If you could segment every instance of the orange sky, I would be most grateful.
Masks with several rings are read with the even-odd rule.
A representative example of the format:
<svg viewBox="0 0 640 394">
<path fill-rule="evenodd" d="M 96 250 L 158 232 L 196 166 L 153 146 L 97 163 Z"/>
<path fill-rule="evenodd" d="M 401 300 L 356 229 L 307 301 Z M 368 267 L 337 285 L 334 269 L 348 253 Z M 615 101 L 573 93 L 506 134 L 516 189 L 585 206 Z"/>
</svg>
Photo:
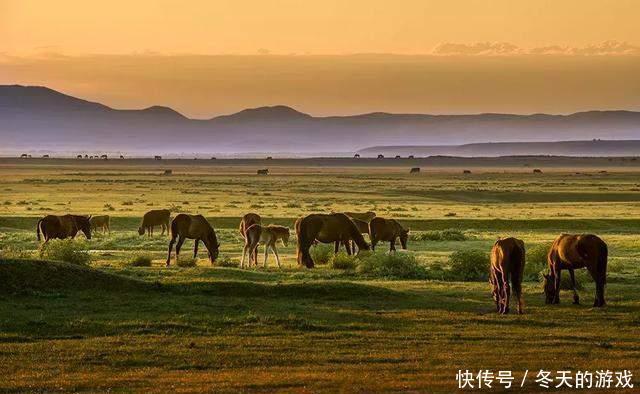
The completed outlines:
<svg viewBox="0 0 640 394">
<path fill-rule="evenodd" d="M 0 0 L 0 83 L 39 84 L 120 108 L 166 104 L 190 116 L 206 117 L 259 105 L 286 104 L 314 114 L 339 114 L 375 111 L 457 113 L 465 112 L 549 112 L 562 113 L 597 108 L 640 109 L 637 68 L 640 57 L 640 0 L 396 0 L 338 0 L 219 0 L 207 1 L 141 0 L 81 1 Z M 350 56 L 365 53 L 382 54 L 377 56 Z"/>
</svg>

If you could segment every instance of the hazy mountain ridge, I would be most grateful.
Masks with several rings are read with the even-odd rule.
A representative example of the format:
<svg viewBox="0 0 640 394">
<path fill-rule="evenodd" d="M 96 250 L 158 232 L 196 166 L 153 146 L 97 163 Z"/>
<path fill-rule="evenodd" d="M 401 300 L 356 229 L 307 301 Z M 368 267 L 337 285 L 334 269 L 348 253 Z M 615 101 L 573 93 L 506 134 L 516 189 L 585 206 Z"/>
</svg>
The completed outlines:
<svg viewBox="0 0 640 394">
<path fill-rule="evenodd" d="M 246 109 L 236 113 L 203 120 L 190 119 L 168 107 L 154 106 L 139 110 L 120 110 L 63 94 L 46 87 L 0 86 L 0 133 L 3 138 L 4 150 L 87 150 L 177 152 L 282 152 L 301 153 L 324 152 L 352 152 L 367 146 L 412 145 L 453 145 L 494 141 L 514 141 L 584 140 L 596 138 L 617 139 L 638 139 L 640 135 L 640 112 L 624 111 L 591 111 L 565 115 L 534 114 L 530 115 L 496 114 L 458 115 L 392 114 L 381 112 L 349 116 L 314 117 L 283 105 Z"/>
</svg>

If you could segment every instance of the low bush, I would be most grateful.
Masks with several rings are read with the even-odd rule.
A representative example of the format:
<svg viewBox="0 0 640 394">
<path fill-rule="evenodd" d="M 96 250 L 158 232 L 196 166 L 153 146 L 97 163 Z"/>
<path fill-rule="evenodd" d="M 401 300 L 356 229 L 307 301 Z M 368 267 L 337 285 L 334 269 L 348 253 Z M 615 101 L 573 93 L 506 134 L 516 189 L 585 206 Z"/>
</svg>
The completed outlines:
<svg viewBox="0 0 640 394">
<path fill-rule="evenodd" d="M 414 254 L 401 252 L 389 253 L 362 252 L 358 259 L 357 272 L 382 277 L 389 277 L 407 279 L 425 279 L 428 277 L 426 268 L 418 263 Z"/>
<path fill-rule="evenodd" d="M 448 229 L 440 231 L 427 231 L 421 232 L 411 233 L 411 239 L 417 241 L 466 241 L 468 238 L 462 231 L 454 229 Z"/>
<path fill-rule="evenodd" d="M 141 254 L 136 254 L 130 257 L 128 264 L 129 266 L 138 267 L 151 267 L 153 258 L 149 255 L 140 253 Z"/>
<path fill-rule="evenodd" d="M 190 256 L 184 256 L 184 255 L 178 257 L 176 264 L 178 267 L 185 268 L 196 267 L 197 265 L 197 258 L 194 258 Z"/>
<path fill-rule="evenodd" d="M 225 255 L 220 255 L 216 261 L 216 266 L 225 267 L 238 267 L 239 263 L 236 261 L 232 260 L 229 256 Z"/>
<path fill-rule="evenodd" d="M 53 240 L 41 245 L 39 252 L 40 258 L 47 260 L 69 262 L 67 263 L 86 265 L 90 263 L 91 257 L 86 247 L 86 243 L 81 241 L 76 241 L 72 239 L 67 239 L 63 240 Z"/>
<path fill-rule="evenodd" d="M 549 243 L 535 245 L 526 251 L 526 257 L 525 268 L 523 278 L 524 281 L 536 281 L 540 280 L 539 274 L 542 270 L 546 270 L 548 265 L 547 260 L 547 254 L 551 244 Z"/>
<path fill-rule="evenodd" d="M 16 245 L 7 245 L 0 250 L 0 259 L 28 259 L 33 258 L 33 252 Z"/>
<path fill-rule="evenodd" d="M 334 252 L 334 246 L 327 244 L 318 244 L 311 247 L 310 250 L 310 254 L 315 264 L 321 265 L 328 264 L 333 256 Z"/>
<path fill-rule="evenodd" d="M 452 276 L 458 280 L 467 281 L 484 281 L 488 280 L 489 264 L 489 256 L 486 252 L 478 250 L 459 250 L 451 254 L 449 258 L 449 262 Z"/>
<path fill-rule="evenodd" d="M 344 252 L 340 252 L 332 256 L 330 260 L 330 264 L 331 268 L 335 269 L 346 270 L 352 270 L 356 268 L 359 262 L 357 256 L 353 255 L 349 255 Z"/>
</svg>

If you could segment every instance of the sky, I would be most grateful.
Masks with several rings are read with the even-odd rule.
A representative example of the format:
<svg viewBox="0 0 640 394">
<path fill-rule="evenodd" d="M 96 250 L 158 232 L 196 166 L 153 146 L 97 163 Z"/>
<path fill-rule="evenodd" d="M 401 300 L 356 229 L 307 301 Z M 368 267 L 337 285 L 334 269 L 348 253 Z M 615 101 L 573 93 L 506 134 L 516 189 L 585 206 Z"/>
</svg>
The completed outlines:
<svg viewBox="0 0 640 394">
<path fill-rule="evenodd" d="M 640 55 L 640 2 L 633 0 L 399 0 L 395 1 L 271 0 L 154 1 L 0 0 L 0 84 L 42 85 L 118 108 L 138 108 L 158 104 L 171 106 L 188 116 L 203 118 L 256 106 L 283 104 L 317 115 L 344 114 L 378 111 L 395 112 L 460 113 L 474 112 L 565 113 L 591 109 L 640 109 L 638 68 Z"/>
</svg>

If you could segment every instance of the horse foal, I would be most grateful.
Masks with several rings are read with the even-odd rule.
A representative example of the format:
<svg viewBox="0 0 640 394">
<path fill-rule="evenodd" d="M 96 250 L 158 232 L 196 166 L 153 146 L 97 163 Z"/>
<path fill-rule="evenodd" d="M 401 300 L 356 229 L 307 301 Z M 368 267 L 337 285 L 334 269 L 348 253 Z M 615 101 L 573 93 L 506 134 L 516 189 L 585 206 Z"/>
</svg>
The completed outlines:
<svg viewBox="0 0 640 394">
<path fill-rule="evenodd" d="M 260 243 L 265 244 L 264 263 L 264 267 L 267 267 L 268 250 L 271 249 L 275 256 L 279 268 L 281 268 L 281 264 L 276 246 L 276 241 L 281 240 L 285 248 L 288 244 L 290 232 L 287 227 L 274 225 L 262 226 L 258 224 L 253 224 L 245 230 L 245 244 L 241 261 L 241 268 L 244 268 L 245 255 L 249 255 L 249 267 L 253 256 L 254 263 L 257 267 L 257 249 Z"/>
</svg>

